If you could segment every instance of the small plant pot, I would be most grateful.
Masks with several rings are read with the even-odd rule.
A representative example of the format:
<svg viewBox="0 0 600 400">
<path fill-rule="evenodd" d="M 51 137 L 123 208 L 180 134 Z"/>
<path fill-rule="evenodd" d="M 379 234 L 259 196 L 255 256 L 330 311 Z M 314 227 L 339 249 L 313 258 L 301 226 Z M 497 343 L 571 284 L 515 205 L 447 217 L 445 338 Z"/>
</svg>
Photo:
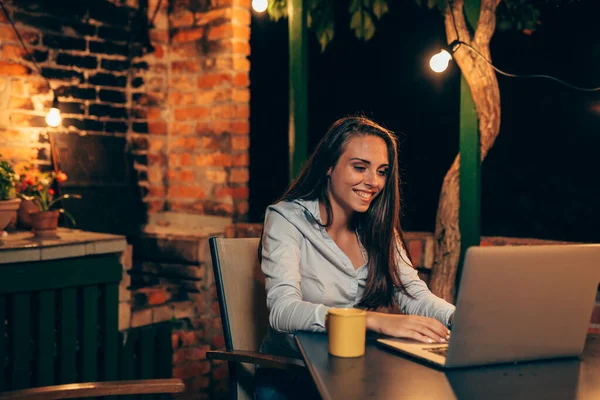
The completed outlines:
<svg viewBox="0 0 600 400">
<path fill-rule="evenodd" d="M 50 211 L 36 212 L 30 214 L 31 218 L 32 228 L 35 237 L 42 238 L 57 238 L 57 232 L 58 220 L 60 213 L 58 210 L 52 210 Z"/>
<path fill-rule="evenodd" d="M 12 220 L 16 218 L 17 212 L 22 199 L 15 198 L 17 199 L 4 200 L 0 201 L 0 232 L 6 228 L 10 224 Z"/>
<path fill-rule="evenodd" d="M 32 229 L 32 219 L 31 214 L 39 211 L 38 207 L 33 201 L 29 200 L 23 200 L 21 203 L 17 213 L 18 219 L 18 224 L 20 228 L 27 229 Z"/>
</svg>

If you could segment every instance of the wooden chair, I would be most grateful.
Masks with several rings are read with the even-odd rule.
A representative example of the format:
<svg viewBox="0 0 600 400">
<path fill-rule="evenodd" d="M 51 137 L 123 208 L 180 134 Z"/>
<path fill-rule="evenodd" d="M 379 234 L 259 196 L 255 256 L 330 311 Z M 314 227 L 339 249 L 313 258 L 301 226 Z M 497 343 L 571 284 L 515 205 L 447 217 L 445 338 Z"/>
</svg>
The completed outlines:
<svg viewBox="0 0 600 400">
<path fill-rule="evenodd" d="M 120 395 L 157 394 L 171 394 L 183 392 L 186 387 L 181 379 L 149 379 L 147 380 L 123 381 L 91 382 L 67 384 L 25 389 L 0 393 L 0 400 L 48 400 Z"/>
<path fill-rule="evenodd" d="M 253 381 L 255 365 L 281 369 L 305 369 L 304 361 L 293 358 L 272 356 L 258 353 L 259 346 L 268 328 L 268 317 L 264 279 L 257 256 L 259 238 L 220 238 L 212 237 L 209 241 L 224 334 L 226 350 L 207 351 L 207 358 L 228 361 L 231 399 L 253 399 L 254 388 Z"/>
</svg>

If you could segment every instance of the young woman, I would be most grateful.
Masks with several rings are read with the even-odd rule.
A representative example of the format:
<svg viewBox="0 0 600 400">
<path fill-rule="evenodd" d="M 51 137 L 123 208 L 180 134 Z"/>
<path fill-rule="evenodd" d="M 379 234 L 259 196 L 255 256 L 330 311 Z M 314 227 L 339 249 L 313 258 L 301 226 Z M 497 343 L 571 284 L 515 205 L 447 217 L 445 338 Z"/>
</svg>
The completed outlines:
<svg viewBox="0 0 600 400">
<path fill-rule="evenodd" d="M 321 141 L 299 175 L 278 202 L 267 209 L 260 251 L 262 267 L 266 279 L 267 301 L 270 317 L 270 329 L 260 351 L 276 355 L 299 356 L 291 334 L 297 330 L 324 331 L 326 315 L 329 307 L 356 307 L 367 309 L 367 329 L 390 336 L 412 338 L 426 343 L 445 342 L 449 334 L 449 327 L 455 307 L 432 294 L 413 268 L 402 237 L 397 152 L 397 141 L 392 133 L 374 122 L 363 117 L 347 117 L 335 122 Z M 376 311 L 397 304 L 403 314 L 390 314 Z M 267 372 L 261 370 L 258 378 L 264 378 Z"/>
</svg>

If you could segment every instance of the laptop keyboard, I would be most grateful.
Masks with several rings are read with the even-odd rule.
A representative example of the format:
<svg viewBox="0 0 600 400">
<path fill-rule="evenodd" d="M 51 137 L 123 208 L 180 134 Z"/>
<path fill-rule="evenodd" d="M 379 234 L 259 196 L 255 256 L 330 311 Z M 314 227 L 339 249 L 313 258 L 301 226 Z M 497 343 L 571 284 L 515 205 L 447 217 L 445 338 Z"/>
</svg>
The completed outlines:
<svg viewBox="0 0 600 400">
<path fill-rule="evenodd" d="M 445 346 L 438 347 L 426 348 L 422 349 L 425 350 L 441 356 L 444 357 L 446 357 L 447 349 L 448 351 L 448 347 L 447 345 Z"/>
</svg>

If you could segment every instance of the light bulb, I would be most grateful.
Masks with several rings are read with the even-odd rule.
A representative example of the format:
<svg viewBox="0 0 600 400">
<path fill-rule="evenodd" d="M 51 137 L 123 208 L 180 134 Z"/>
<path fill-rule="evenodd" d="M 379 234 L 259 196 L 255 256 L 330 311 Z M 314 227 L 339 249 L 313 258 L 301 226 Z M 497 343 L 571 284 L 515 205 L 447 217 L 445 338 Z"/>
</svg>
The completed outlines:
<svg viewBox="0 0 600 400">
<path fill-rule="evenodd" d="M 59 109 L 54 107 L 51 107 L 49 111 L 45 118 L 46 123 L 51 127 L 53 127 L 53 128 L 57 127 L 61 124 L 62 120 L 61 114 Z"/>
<path fill-rule="evenodd" d="M 257 12 L 263 12 L 267 9 L 268 5 L 268 0 L 252 0 L 252 8 Z"/>
<path fill-rule="evenodd" d="M 445 50 L 441 50 L 441 51 L 433 56 L 430 61 L 430 66 L 433 71 L 437 73 L 440 73 L 446 70 L 450 59 L 452 58 L 449 52 Z"/>
</svg>

